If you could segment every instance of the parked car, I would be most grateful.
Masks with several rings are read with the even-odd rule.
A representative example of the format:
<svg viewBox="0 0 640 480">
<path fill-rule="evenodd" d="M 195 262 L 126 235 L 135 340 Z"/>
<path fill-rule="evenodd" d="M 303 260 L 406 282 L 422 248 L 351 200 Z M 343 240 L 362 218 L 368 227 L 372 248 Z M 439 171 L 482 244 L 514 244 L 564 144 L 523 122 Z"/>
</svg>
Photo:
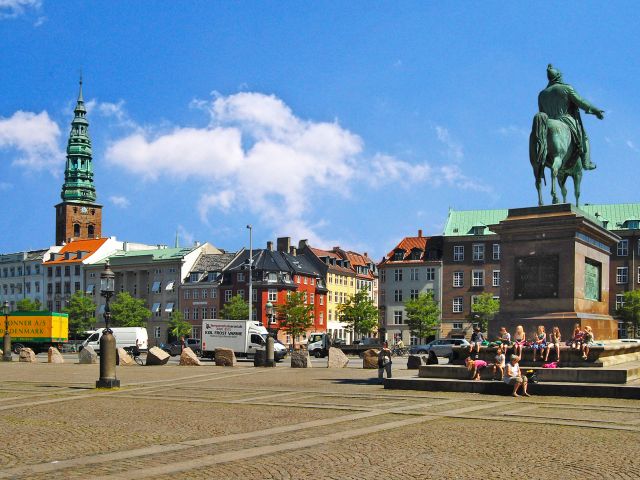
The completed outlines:
<svg viewBox="0 0 640 480">
<path fill-rule="evenodd" d="M 182 353 L 181 342 L 180 340 L 177 340 L 168 344 L 164 344 L 161 348 L 172 356 L 180 355 Z M 201 339 L 187 338 L 185 341 L 185 347 L 191 348 L 196 355 L 200 355 L 201 351 Z"/>
<path fill-rule="evenodd" d="M 425 344 L 412 346 L 410 349 L 410 354 L 425 354 L 432 350 L 438 356 L 451 358 L 453 355 L 453 346 L 468 346 L 470 345 L 468 341 L 464 339 L 437 339 Z"/>
</svg>

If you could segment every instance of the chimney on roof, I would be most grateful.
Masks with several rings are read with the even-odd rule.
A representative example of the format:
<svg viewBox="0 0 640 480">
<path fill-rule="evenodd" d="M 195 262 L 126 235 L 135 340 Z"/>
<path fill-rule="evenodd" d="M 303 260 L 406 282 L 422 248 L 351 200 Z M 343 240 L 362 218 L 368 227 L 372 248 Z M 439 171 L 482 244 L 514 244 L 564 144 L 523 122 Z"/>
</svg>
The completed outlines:
<svg viewBox="0 0 640 480">
<path fill-rule="evenodd" d="M 289 251 L 289 252 L 292 256 L 296 256 L 297 254 L 297 248 L 294 246 L 290 246 Z"/>
<path fill-rule="evenodd" d="M 418 232 L 418 237 L 421 238 L 422 238 L 423 234 L 423 233 L 422 229 L 419 229 Z"/>
<path fill-rule="evenodd" d="M 267 241 L 267 247 L 266 247 L 268 251 L 273 251 L 273 242 L 271 241 Z"/>
<path fill-rule="evenodd" d="M 298 250 L 302 250 L 308 247 L 308 240 L 306 239 L 302 239 L 301 241 L 300 239 L 298 246 Z"/>
<path fill-rule="evenodd" d="M 199 247 L 201 246 L 200 241 L 195 240 L 193 246 L 195 247 Z"/>
<path fill-rule="evenodd" d="M 277 238 L 277 250 L 280 252 L 289 252 L 291 244 L 291 238 L 289 237 L 281 237 Z"/>
</svg>

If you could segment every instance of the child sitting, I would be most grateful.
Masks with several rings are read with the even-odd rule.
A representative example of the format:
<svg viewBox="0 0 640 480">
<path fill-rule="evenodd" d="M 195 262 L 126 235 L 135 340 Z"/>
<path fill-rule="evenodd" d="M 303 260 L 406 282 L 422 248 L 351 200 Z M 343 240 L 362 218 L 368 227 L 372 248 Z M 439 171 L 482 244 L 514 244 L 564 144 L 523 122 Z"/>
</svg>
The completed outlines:
<svg viewBox="0 0 640 480">
<path fill-rule="evenodd" d="M 535 363 L 538 352 L 539 352 L 540 359 L 542 362 L 543 353 L 546 348 L 546 339 L 547 341 L 546 335 L 545 328 L 542 324 L 537 327 L 537 332 L 534 337 L 533 350 L 533 360 Z"/>
<path fill-rule="evenodd" d="M 584 339 L 585 332 L 581 330 L 579 324 L 575 324 L 574 328 L 573 335 L 570 345 L 572 349 L 577 350 L 582 350 L 582 346 Z"/>
<path fill-rule="evenodd" d="M 504 351 L 502 346 L 498 346 L 492 369 L 493 369 L 493 375 L 495 379 L 497 373 L 498 373 L 497 378 L 499 380 L 503 379 L 504 374 L 505 360 L 505 356 Z"/>
<path fill-rule="evenodd" d="M 486 367 L 487 367 L 487 362 L 483 360 L 474 360 L 468 357 L 464 360 L 467 368 L 471 374 L 471 380 L 480 380 L 480 371 Z"/>
<path fill-rule="evenodd" d="M 591 327 L 586 325 L 583 339 L 582 350 L 583 354 L 582 357 L 585 361 L 588 357 L 590 346 L 595 343 L 595 338 Z"/>
<path fill-rule="evenodd" d="M 471 353 L 475 345 L 476 349 L 476 359 L 479 352 L 480 352 L 480 348 L 482 344 L 485 340 L 483 335 L 481 332 L 479 327 L 474 327 L 474 330 L 472 334 L 470 343 L 469 352 Z"/>
</svg>

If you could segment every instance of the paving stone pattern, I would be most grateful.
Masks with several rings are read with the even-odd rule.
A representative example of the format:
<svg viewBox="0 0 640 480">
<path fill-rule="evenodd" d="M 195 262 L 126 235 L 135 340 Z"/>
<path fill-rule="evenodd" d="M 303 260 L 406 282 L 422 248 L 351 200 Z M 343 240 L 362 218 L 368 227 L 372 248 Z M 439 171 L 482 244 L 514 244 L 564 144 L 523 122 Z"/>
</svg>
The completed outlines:
<svg viewBox="0 0 640 480">
<path fill-rule="evenodd" d="M 254 368 L 246 362 L 233 369 L 219 369 L 208 363 L 194 371 L 176 366 L 118 368 L 123 389 L 96 392 L 92 387 L 98 375 L 97 365 L 0 364 L 0 430 L 8 441 L 0 452 L 0 478 L 102 478 L 119 479 L 169 477 L 175 479 L 314 479 L 545 478 L 635 479 L 639 477 L 640 401 L 547 397 L 523 399 L 467 394 L 384 390 L 372 377 L 378 372 L 356 369 L 328 369 Z M 415 373 L 396 366 L 394 376 L 410 376 Z"/>
</svg>

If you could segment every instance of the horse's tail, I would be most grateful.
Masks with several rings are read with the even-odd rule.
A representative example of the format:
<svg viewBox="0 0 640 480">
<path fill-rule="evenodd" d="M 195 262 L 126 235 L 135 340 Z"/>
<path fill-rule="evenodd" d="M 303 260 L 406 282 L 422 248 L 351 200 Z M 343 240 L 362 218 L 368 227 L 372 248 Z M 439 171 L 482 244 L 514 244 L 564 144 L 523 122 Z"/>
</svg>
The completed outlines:
<svg viewBox="0 0 640 480">
<path fill-rule="evenodd" d="M 542 178 L 546 184 L 546 179 L 544 171 L 547 154 L 547 142 L 548 114 L 541 112 L 535 114 L 532 127 L 530 142 L 530 161 L 534 168 L 537 168 L 536 174 L 536 178 Z"/>
</svg>

